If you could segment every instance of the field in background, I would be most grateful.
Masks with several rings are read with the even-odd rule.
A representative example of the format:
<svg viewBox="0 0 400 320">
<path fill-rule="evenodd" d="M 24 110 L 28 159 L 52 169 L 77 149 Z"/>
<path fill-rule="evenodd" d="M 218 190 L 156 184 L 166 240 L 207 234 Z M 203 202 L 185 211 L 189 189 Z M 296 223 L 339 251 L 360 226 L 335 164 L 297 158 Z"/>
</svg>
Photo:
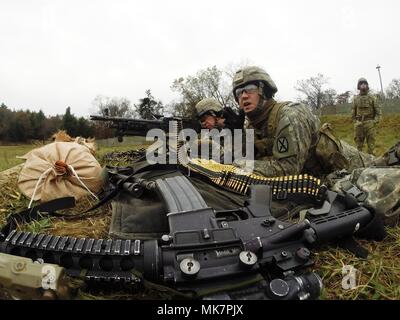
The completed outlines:
<svg viewBox="0 0 400 320">
<path fill-rule="evenodd" d="M 352 104 L 350 103 L 346 103 L 344 104 L 340 104 L 335 106 L 331 106 L 325 107 L 321 110 L 323 115 L 347 114 L 351 114 Z M 400 100 L 398 99 L 394 99 L 392 100 L 386 100 L 381 102 L 381 106 L 383 114 L 398 113 L 400 113 Z"/>
<path fill-rule="evenodd" d="M 8 146 L 4 146 L 0 145 L 0 172 L 22 163 L 25 161 L 23 160 L 15 158 L 18 156 L 22 156 L 29 151 L 36 146 L 30 145 L 24 145 Z"/>
<path fill-rule="evenodd" d="M 377 128 L 376 145 L 376 154 L 380 155 L 388 148 L 393 145 L 400 140 L 400 113 L 394 113 L 392 114 L 385 114 L 382 119 Z M 354 139 L 354 134 L 353 125 L 349 114 L 344 114 L 342 115 L 327 115 L 321 116 L 321 123 L 327 122 L 331 123 L 336 134 L 339 138 L 355 146 Z M 366 150 L 366 146 L 364 146 L 364 151 Z"/>
<path fill-rule="evenodd" d="M 114 151 L 123 151 L 134 150 L 139 149 L 147 145 L 151 144 L 151 142 L 146 142 L 145 137 L 124 137 L 123 142 L 118 142 L 116 138 L 112 138 L 103 140 L 96 141 L 98 146 L 97 157 L 100 159 L 107 153 Z"/>
<path fill-rule="evenodd" d="M 384 114 L 382 121 L 377 128 L 376 152 L 377 156 L 381 154 L 388 148 L 400 140 L 400 113 Z M 151 142 L 146 142 L 145 137 L 124 137 L 124 141 L 120 143 L 114 138 L 97 141 L 98 149 L 97 155 L 99 159 L 106 153 L 114 151 L 124 151 L 138 149 Z M 339 115 L 325 115 L 321 116 L 321 123 L 327 122 L 331 123 L 338 137 L 355 146 L 354 141 L 353 127 L 349 114 L 341 114 Z M 21 160 L 16 158 L 16 156 L 20 156 L 39 145 L 30 145 L 2 146 L 0 144 L 0 172 L 24 162 Z"/>
</svg>

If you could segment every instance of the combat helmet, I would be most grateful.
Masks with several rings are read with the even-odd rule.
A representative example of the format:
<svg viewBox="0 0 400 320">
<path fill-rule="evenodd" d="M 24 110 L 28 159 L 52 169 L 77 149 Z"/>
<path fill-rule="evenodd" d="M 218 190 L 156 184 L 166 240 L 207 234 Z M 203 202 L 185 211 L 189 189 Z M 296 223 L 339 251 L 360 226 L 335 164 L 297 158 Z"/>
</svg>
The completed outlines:
<svg viewBox="0 0 400 320">
<path fill-rule="evenodd" d="M 360 78 L 357 83 L 357 89 L 360 90 L 360 86 L 362 83 L 366 83 L 369 88 L 369 86 L 368 81 L 364 78 Z"/>
<path fill-rule="evenodd" d="M 197 113 L 197 117 L 200 118 L 207 113 L 211 113 L 214 115 L 219 115 L 223 109 L 221 104 L 215 99 L 211 98 L 206 98 L 197 103 L 195 107 Z"/>
<path fill-rule="evenodd" d="M 274 95 L 278 90 L 276 85 L 267 72 L 261 68 L 256 66 L 249 66 L 237 71 L 234 76 L 233 81 L 233 94 L 236 100 L 237 100 L 235 93 L 236 89 L 245 85 L 249 83 L 254 83 L 258 84 L 258 82 L 262 82 L 265 86 L 264 88 L 269 91 Z"/>
</svg>

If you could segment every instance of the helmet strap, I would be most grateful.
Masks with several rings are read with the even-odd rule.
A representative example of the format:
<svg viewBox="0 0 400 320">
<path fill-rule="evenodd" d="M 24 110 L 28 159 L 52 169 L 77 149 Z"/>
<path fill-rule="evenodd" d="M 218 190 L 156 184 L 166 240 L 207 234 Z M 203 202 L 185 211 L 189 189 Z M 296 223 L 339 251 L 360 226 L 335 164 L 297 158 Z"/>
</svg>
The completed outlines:
<svg viewBox="0 0 400 320">
<path fill-rule="evenodd" d="M 265 101 L 267 100 L 266 95 L 265 97 L 264 87 L 264 83 L 260 81 L 258 84 L 258 94 L 260 98 L 257 106 L 256 109 L 261 110 L 264 108 Z"/>
</svg>

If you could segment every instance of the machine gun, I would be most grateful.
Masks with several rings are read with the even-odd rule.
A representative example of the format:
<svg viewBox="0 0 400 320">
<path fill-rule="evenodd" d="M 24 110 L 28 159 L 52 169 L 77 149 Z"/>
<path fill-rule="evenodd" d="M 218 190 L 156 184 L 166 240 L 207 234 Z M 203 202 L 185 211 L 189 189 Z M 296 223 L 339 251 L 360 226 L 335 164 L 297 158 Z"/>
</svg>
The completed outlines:
<svg viewBox="0 0 400 320">
<path fill-rule="evenodd" d="M 198 132 L 200 131 L 200 126 L 197 120 L 186 118 L 171 117 L 155 116 L 155 120 L 140 119 L 117 117 L 102 116 L 96 115 L 90 115 L 90 119 L 94 121 L 100 121 L 107 122 L 110 127 L 116 130 L 115 134 L 119 142 L 123 142 L 123 136 L 146 136 L 149 130 L 154 129 L 160 129 L 166 132 L 170 132 L 173 127 L 174 131 L 178 132 L 183 129 L 190 128 Z"/>
<path fill-rule="evenodd" d="M 42 260 L 47 263 L 54 263 L 63 267 L 70 277 L 84 277 L 88 282 L 130 285 L 140 287 L 150 281 L 171 289 L 192 298 L 215 299 L 316 299 L 320 294 L 323 282 L 315 272 L 304 272 L 312 263 L 310 249 L 317 245 L 351 236 L 370 223 L 374 215 L 350 196 L 343 196 L 320 187 L 313 194 L 317 195 L 316 208 L 308 210 L 308 218 L 295 224 L 279 220 L 271 215 L 270 206 L 273 197 L 271 187 L 267 185 L 250 185 L 248 199 L 244 207 L 233 210 L 216 211 L 208 206 L 198 191 L 184 175 L 150 181 L 132 178 L 130 182 L 150 192 L 155 192 L 163 202 L 167 212 L 169 232 L 158 239 L 149 240 L 97 239 L 53 236 L 13 230 L 4 235 L 0 243 L 0 252 Z M 24 218 L 19 214 L 19 222 Z M 297 185 L 299 191 L 304 189 Z"/>
<path fill-rule="evenodd" d="M 153 120 L 116 117 L 109 117 L 107 109 L 106 110 L 106 116 L 90 115 L 90 119 L 94 121 L 100 121 L 107 122 L 110 127 L 116 129 L 116 136 L 119 142 L 123 142 L 123 136 L 146 136 L 147 132 L 152 129 L 160 129 L 166 132 L 175 131 L 173 132 L 178 132 L 183 129 L 189 128 L 194 130 L 199 133 L 201 129 L 198 119 L 183 118 L 177 117 L 165 117 L 161 115 L 153 115 L 154 119 Z M 240 111 L 238 115 L 231 107 L 224 107 L 222 114 L 225 119 L 226 128 L 231 130 L 236 129 L 243 129 L 244 119 L 245 119 L 244 112 Z"/>
</svg>

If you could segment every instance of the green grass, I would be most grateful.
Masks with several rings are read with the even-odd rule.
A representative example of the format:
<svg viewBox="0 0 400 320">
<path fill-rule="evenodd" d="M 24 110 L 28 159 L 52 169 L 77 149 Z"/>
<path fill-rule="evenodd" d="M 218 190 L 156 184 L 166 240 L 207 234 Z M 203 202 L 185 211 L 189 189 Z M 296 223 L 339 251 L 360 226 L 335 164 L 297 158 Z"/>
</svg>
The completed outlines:
<svg viewBox="0 0 400 320">
<path fill-rule="evenodd" d="M 28 145 L 16 145 L 4 146 L 0 145 L 0 172 L 22 163 L 25 161 L 21 159 L 17 159 L 16 156 L 21 156 L 28 152 L 29 151 L 36 146 Z"/>
<path fill-rule="evenodd" d="M 340 114 L 347 114 L 351 113 L 352 109 L 352 104 L 350 103 L 344 103 L 346 104 L 342 104 L 334 106 L 329 106 L 325 107 L 321 110 L 323 114 L 327 115 Z M 381 107 L 383 114 L 393 114 L 400 113 L 400 99 L 395 99 L 391 100 L 389 99 L 379 102 L 381 103 Z"/>
<path fill-rule="evenodd" d="M 386 116 L 385 114 L 377 127 L 376 146 L 376 154 L 379 155 L 400 140 L 400 114 L 387 114 Z M 350 115 L 326 115 L 321 117 L 321 123 L 328 122 L 332 124 L 334 131 L 338 138 L 342 139 L 350 144 L 355 146 L 354 139 L 354 133 L 353 126 Z"/>
</svg>

